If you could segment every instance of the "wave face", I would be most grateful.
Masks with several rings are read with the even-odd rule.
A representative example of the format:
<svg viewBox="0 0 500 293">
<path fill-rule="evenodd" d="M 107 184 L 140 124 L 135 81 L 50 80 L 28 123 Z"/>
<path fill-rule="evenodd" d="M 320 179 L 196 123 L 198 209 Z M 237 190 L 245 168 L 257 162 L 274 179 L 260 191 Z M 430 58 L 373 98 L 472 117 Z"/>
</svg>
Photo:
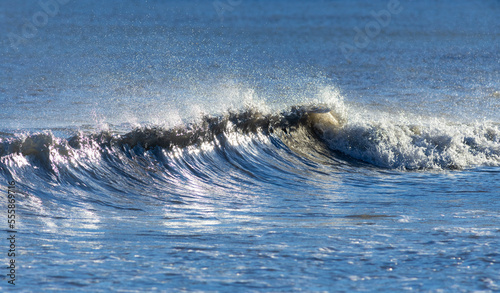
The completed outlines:
<svg viewBox="0 0 500 293">
<path fill-rule="evenodd" d="M 92 188 L 103 185 L 111 187 L 118 181 L 125 186 L 138 182 L 150 182 L 152 177 L 173 186 L 195 178 L 203 182 L 230 188 L 246 180 L 259 182 L 268 180 L 270 174 L 285 178 L 289 175 L 304 172 L 323 172 L 326 165 L 329 173 L 339 169 L 375 168 L 401 170 L 438 170 L 471 168 L 481 166 L 500 166 L 500 125 L 493 123 L 460 124 L 440 120 L 421 122 L 412 119 L 412 123 L 389 120 L 372 120 L 354 115 L 351 120 L 342 109 L 320 105 L 309 105 L 292 107 L 279 113 L 266 114 L 254 108 L 219 116 L 206 116 L 198 122 L 172 128 L 165 128 L 157 126 L 144 126 L 122 134 L 110 130 L 91 133 L 80 132 L 66 138 L 56 137 L 52 131 L 24 134 L 3 134 L 0 147 L 2 173 L 6 178 L 38 184 L 68 184 Z"/>
</svg>

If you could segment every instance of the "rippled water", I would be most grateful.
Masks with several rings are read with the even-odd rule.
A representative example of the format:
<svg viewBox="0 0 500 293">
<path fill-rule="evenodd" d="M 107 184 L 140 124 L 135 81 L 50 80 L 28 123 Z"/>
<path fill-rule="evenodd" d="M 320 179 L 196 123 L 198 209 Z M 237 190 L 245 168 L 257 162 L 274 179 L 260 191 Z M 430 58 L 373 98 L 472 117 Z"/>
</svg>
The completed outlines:
<svg viewBox="0 0 500 293">
<path fill-rule="evenodd" d="M 4 29 L 0 59 L 0 166 L 2 197 L 2 289 L 22 292 L 57 291 L 94 292 L 190 291 L 217 292 L 340 292 L 363 291 L 492 292 L 500 290 L 500 205 L 498 201 L 500 186 L 500 77 L 498 1 L 428 1 L 361 1 L 222 1 L 76 2 L 70 1 L 48 11 L 46 24 L 41 25 L 43 8 L 36 0 L 0 4 L 0 25 Z M 9 284 L 9 265 L 8 186 L 14 180 L 16 188 L 16 286 Z M 363 29 L 392 4 L 397 6 L 388 23 L 363 46 L 356 40 L 357 28 Z M 37 30 L 27 35 L 25 29 L 31 24 L 38 24 Z M 354 46 L 351 52 L 342 51 L 342 44 Z M 14 34 L 24 39 L 18 43 L 12 41 Z"/>
</svg>

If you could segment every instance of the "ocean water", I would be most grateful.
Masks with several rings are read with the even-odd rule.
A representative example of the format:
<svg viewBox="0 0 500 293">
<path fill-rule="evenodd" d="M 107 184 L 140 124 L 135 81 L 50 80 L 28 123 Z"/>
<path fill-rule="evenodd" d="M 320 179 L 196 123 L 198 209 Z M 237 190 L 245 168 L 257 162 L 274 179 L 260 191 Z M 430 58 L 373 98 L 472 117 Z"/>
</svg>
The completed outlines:
<svg viewBox="0 0 500 293">
<path fill-rule="evenodd" d="M 402 292 L 496 292 L 500 290 L 500 4 L 496 0 L 256 1 L 247 0 L 189 1 L 112 1 L 25 0 L 0 2 L 0 158 L 1 226 L 0 257 L 2 264 L 0 290 L 20 292 Z"/>
</svg>

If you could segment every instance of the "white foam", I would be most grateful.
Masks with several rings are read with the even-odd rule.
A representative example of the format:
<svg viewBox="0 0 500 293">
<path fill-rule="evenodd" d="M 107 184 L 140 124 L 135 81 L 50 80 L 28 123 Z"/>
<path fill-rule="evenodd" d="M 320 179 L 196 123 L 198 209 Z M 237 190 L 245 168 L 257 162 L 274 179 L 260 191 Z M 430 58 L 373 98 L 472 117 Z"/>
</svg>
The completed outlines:
<svg viewBox="0 0 500 293">
<path fill-rule="evenodd" d="M 469 124 L 450 122 L 443 118 L 437 118 L 421 117 L 405 113 L 369 112 L 365 110 L 357 111 L 349 110 L 349 121 L 342 131 L 325 133 L 325 138 L 331 148 L 363 161 L 382 167 L 404 169 L 432 169 L 465 168 L 484 165 L 491 166 L 500 166 L 500 126 L 492 122 L 477 122 Z"/>
</svg>

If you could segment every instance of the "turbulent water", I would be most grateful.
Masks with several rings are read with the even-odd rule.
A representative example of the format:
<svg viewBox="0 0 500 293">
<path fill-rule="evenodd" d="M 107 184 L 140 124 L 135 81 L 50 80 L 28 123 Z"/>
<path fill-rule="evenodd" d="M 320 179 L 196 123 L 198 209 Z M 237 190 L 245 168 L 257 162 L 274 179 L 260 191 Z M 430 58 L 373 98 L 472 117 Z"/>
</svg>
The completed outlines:
<svg viewBox="0 0 500 293">
<path fill-rule="evenodd" d="M 144 292 L 346 292 L 359 291 L 492 292 L 500 290 L 500 54 L 499 1 L 242 1 L 105 1 L 20 1 L 0 3 L 1 48 L 0 63 L 0 156 L 2 240 L 0 246 L 3 268 L 0 289 L 24 292 Z M 10 238 L 15 234 L 15 256 Z M 8 222 L 14 210 L 16 223 Z"/>
</svg>

